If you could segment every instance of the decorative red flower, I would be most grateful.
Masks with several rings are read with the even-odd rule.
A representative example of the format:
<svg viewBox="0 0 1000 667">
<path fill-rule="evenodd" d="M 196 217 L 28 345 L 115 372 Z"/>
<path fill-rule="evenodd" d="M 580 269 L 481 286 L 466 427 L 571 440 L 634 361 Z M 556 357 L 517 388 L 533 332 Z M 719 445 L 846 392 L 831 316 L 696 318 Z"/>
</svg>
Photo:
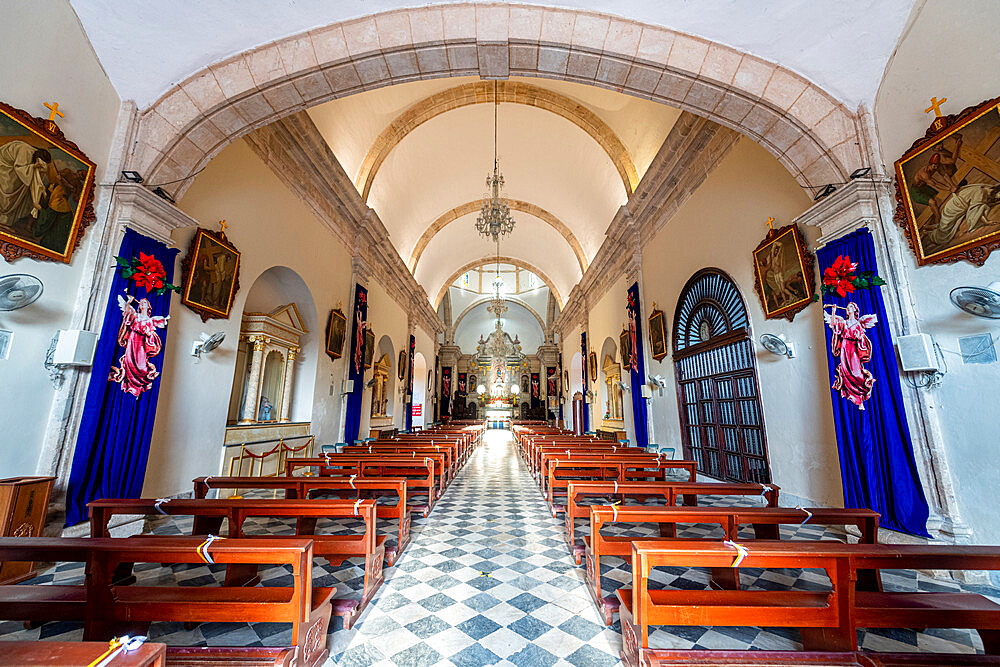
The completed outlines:
<svg viewBox="0 0 1000 667">
<path fill-rule="evenodd" d="M 132 277 L 137 286 L 142 286 L 148 291 L 158 290 L 163 288 L 166 275 L 162 263 L 153 256 L 140 252 L 139 255 L 139 261 L 135 268 L 135 272 Z"/>
<path fill-rule="evenodd" d="M 824 285 L 828 287 L 829 291 L 836 291 L 841 297 L 845 297 L 849 294 L 854 292 L 856 288 L 853 282 L 856 278 L 855 273 L 858 267 L 858 263 L 852 263 L 849 256 L 838 256 L 831 266 L 824 271 L 823 281 Z"/>
</svg>

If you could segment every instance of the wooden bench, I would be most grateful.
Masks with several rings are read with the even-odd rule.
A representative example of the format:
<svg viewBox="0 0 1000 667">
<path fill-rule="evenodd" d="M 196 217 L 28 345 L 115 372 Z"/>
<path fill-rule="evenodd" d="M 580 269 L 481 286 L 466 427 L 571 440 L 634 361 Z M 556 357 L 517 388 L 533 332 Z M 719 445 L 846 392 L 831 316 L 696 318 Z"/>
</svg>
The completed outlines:
<svg viewBox="0 0 1000 667">
<path fill-rule="evenodd" d="M 83 621 L 85 641 L 107 641 L 120 635 L 145 635 L 151 622 L 254 622 L 291 623 L 292 631 L 289 646 L 296 650 L 294 664 L 311 667 L 322 664 L 327 658 L 326 635 L 331 613 L 332 588 L 313 588 L 312 583 L 313 540 L 298 538 L 216 540 L 209 547 L 209 556 L 215 563 L 229 565 L 265 564 L 290 567 L 292 580 L 290 586 L 275 587 L 181 586 L 117 585 L 115 575 L 123 563 L 204 564 L 198 549 L 206 541 L 198 537 L 139 536 L 121 539 L 103 538 L 0 538 L 0 557 L 4 560 L 30 560 L 42 562 L 85 562 L 87 576 L 82 586 L 26 585 L 0 586 L 0 616 L 6 620 L 43 621 L 62 620 Z M 254 647 L 239 647 L 240 653 L 255 654 Z M 275 653 L 273 648 L 260 651 L 260 655 Z"/>
<path fill-rule="evenodd" d="M 426 518 L 428 509 L 426 504 L 408 504 L 406 480 L 389 478 L 370 478 L 350 480 L 335 478 L 305 477 L 198 477 L 194 481 L 194 499 L 206 499 L 210 489 L 265 489 L 284 490 L 286 499 L 307 499 L 317 492 L 331 492 L 342 497 L 380 497 L 384 494 L 393 493 L 398 498 L 394 505 L 376 504 L 377 517 L 395 519 L 398 527 L 398 537 L 395 544 L 386 544 L 386 561 L 389 566 L 393 565 L 409 543 L 411 524 L 411 511 L 421 511 Z"/>
<path fill-rule="evenodd" d="M 7 666 L 28 667 L 40 666 L 49 667 L 78 667 L 82 665 L 92 665 L 98 662 L 102 655 L 106 655 L 110 647 L 108 642 L 29 641 L 0 641 L 0 664 Z M 166 659 L 166 646 L 161 643 L 146 642 L 139 646 L 126 652 L 119 652 L 109 664 L 115 667 L 164 667 Z"/>
<path fill-rule="evenodd" d="M 642 524 L 658 524 L 662 541 L 684 541 L 697 538 L 676 538 L 676 524 L 712 524 L 720 527 L 722 540 L 739 541 L 738 531 L 741 526 L 750 525 L 754 531 L 754 540 L 746 543 L 753 544 L 760 540 L 780 540 L 780 525 L 854 526 L 859 530 L 861 543 L 876 544 L 879 521 L 879 513 L 866 509 L 811 508 L 803 509 L 772 507 L 725 508 L 721 507 L 628 507 L 590 506 L 590 535 L 583 538 L 586 561 L 586 582 L 593 600 L 603 615 L 607 625 L 611 625 L 614 614 L 618 612 L 618 599 L 613 595 L 603 596 L 600 563 L 601 556 L 630 557 L 631 543 L 637 541 L 658 541 L 651 537 L 622 535 L 606 536 L 601 533 L 601 527 L 613 523 Z M 740 589 L 739 567 L 716 567 L 711 570 L 713 582 L 723 589 Z M 859 587 L 868 590 L 881 590 L 881 584 L 877 572 L 868 570 L 860 573 Z"/>
<path fill-rule="evenodd" d="M 597 478 L 596 481 L 616 481 L 620 483 L 639 481 L 653 481 L 668 482 L 666 476 L 668 470 L 684 470 L 692 482 L 696 477 L 695 461 L 673 460 L 664 460 L 654 456 L 613 454 L 605 456 L 576 459 L 565 459 L 553 458 L 547 462 L 548 474 L 547 472 L 546 498 L 553 516 L 564 510 L 564 506 L 556 503 L 556 493 L 561 490 L 565 490 L 570 482 Z M 545 458 L 543 456 L 543 469 L 546 465 Z M 560 477 L 560 470 L 564 473 Z"/>
<path fill-rule="evenodd" d="M 642 482 L 628 482 L 624 483 L 610 482 L 572 481 L 567 486 L 567 502 L 563 509 L 565 528 L 564 537 L 576 560 L 577 565 L 581 565 L 584 552 L 583 546 L 576 542 L 576 519 L 585 519 L 589 522 L 591 505 L 580 504 L 579 499 L 583 497 L 617 497 L 620 504 L 627 498 L 644 499 L 662 497 L 665 506 L 675 506 L 679 498 L 687 506 L 697 506 L 697 495 L 743 496 L 762 497 L 768 507 L 777 507 L 780 487 L 771 485 L 736 483 Z M 620 509 L 634 506 L 620 505 Z M 649 507 L 644 505 L 634 505 L 640 508 Z"/>
<path fill-rule="evenodd" d="M 457 473 L 457 451 L 445 443 L 433 445 L 412 445 L 398 444 L 391 440 L 386 441 L 346 447 L 342 450 L 342 454 L 377 455 L 387 455 L 415 459 L 420 459 L 425 456 L 432 457 L 440 453 L 444 457 L 440 478 L 442 488 L 447 488 Z"/>
<path fill-rule="evenodd" d="M 324 558 L 333 566 L 340 566 L 346 559 L 364 559 L 364 582 L 359 598 L 338 598 L 333 600 L 333 614 L 344 618 L 344 629 L 350 629 L 384 581 L 385 537 L 377 534 L 375 500 L 245 499 L 232 500 L 178 499 L 162 502 L 152 499 L 102 499 L 89 503 L 92 537 L 108 537 L 110 517 L 117 515 L 165 515 L 194 517 L 192 535 L 219 534 L 223 520 L 227 520 L 227 537 L 265 540 L 284 540 L 289 536 L 245 533 L 246 521 L 249 517 L 296 518 L 296 537 L 307 537 L 313 541 L 312 554 Z M 357 517 L 365 523 L 364 533 L 345 535 L 314 534 L 318 518 L 346 518 Z M 259 583 L 258 564 L 254 562 L 227 566 L 225 580 L 226 586 L 247 586 Z M 130 574 L 131 564 L 123 560 L 124 565 L 115 576 L 115 582 L 123 581 Z"/>
<path fill-rule="evenodd" d="M 851 544 L 831 542 L 750 542 L 742 566 L 758 568 L 794 568 L 824 570 L 830 581 L 830 589 L 821 591 L 781 590 L 650 590 L 647 585 L 652 567 L 732 567 L 737 551 L 731 546 L 717 542 L 667 542 L 632 542 L 632 588 L 618 588 L 623 642 L 621 657 L 626 666 L 640 665 L 649 651 L 648 636 L 650 625 L 791 627 L 799 629 L 805 650 L 836 651 L 857 651 L 857 630 L 864 628 L 899 628 L 920 629 L 933 627 L 974 629 L 980 634 L 986 654 L 1000 655 L 1000 606 L 982 595 L 962 592 L 896 592 L 855 590 L 859 570 L 906 569 L 957 570 L 1000 570 L 1000 548 L 990 546 Z"/>
<path fill-rule="evenodd" d="M 358 478 L 401 478 L 406 480 L 408 496 L 426 495 L 428 514 L 442 490 L 437 483 L 443 457 L 434 458 L 429 456 L 418 459 L 411 458 L 370 455 L 329 454 L 322 457 L 292 458 L 286 459 L 285 476 L 292 477 L 297 469 L 317 469 L 321 477 L 340 477 L 348 480 L 353 474 Z"/>
</svg>

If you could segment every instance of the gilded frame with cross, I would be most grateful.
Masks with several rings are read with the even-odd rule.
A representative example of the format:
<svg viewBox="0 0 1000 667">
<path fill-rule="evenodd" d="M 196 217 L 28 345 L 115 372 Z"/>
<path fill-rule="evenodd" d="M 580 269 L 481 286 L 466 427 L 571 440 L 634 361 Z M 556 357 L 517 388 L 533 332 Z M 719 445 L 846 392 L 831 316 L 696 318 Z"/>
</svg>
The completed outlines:
<svg viewBox="0 0 1000 667">
<path fill-rule="evenodd" d="M 766 319 L 784 318 L 791 321 L 797 313 L 811 304 L 815 290 L 815 280 L 812 255 L 808 250 L 800 229 L 795 223 L 779 228 L 771 228 L 765 238 L 753 252 L 754 276 L 754 286 Z"/>
<path fill-rule="evenodd" d="M 958 114 L 937 117 L 925 134 L 895 163 L 897 207 L 894 218 L 904 229 L 919 265 L 965 261 L 982 266 L 993 250 L 1000 248 L 1000 97 L 967 108 Z"/>
<path fill-rule="evenodd" d="M 70 262 L 87 226 L 95 220 L 93 205 L 96 165 L 72 142 L 68 140 L 56 124 L 33 116 L 27 112 L 0 102 L 0 189 L 5 195 L 0 201 L 0 255 L 9 262 L 21 257 L 66 263 Z"/>
</svg>

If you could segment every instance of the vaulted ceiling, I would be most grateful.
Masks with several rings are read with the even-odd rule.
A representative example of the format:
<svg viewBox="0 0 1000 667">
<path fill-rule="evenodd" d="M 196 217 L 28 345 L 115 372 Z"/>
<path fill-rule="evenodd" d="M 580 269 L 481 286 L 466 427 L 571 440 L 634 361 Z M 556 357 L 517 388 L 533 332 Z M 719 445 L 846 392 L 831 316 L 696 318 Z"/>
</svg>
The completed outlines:
<svg viewBox="0 0 1000 667">
<path fill-rule="evenodd" d="M 361 194 L 382 219 L 399 254 L 435 304 L 458 270 L 495 257 L 497 247 L 480 237 L 473 226 L 486 192 L 485 179 L 492 169 L 494 110 L 497 115 L 498 155 L 516 225 L 514 232 L 501 243 L 500 254 L 539 269 L 538 274 L 549 283 L 560 303 L 568 295 L 603 242 L 607 226 L 643 175 L 680 112 L 664 105 L 584 85 L 539 79 L 491 82 L 469 77 L 407 83 L 338 99 L 307 111 Z"/>
</svg>

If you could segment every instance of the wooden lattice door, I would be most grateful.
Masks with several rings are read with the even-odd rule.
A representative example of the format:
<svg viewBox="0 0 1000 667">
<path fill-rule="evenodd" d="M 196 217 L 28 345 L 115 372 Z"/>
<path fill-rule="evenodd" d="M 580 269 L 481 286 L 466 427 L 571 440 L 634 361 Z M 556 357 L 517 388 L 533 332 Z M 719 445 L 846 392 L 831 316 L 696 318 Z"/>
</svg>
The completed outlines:
<svg viewBox="0 0 1000 667">
<path fill-rule="evenodd" d="M 699 472 L 723 480 L 753 482 L 771 482 L 752 341 L 749 336 L 749 323 L 743 303 L 734 284 L 722 272 L 707 270 L 695 275 L 684 289 L 675 319 L 674 354 L 682 435 L 686 456 L 696 461 Z"/>
</svg>

